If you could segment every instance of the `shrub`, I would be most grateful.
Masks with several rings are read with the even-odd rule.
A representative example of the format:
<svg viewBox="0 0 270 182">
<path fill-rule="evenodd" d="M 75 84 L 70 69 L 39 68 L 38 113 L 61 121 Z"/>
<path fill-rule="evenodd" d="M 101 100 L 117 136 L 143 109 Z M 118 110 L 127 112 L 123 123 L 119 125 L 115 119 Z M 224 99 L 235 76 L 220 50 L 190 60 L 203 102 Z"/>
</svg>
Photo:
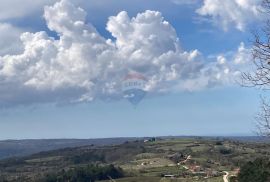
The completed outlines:
<svg viewBox="0 0 270 182">
<path fill-rule="evenodd" d="M 270 163 L 269 159 L 259 158 L 252 162 L 249 162 L 243 165 L 238 176 L 238 181 L 241 182 L 266 182 L 270 181 Z"/>
<path fill-rule="evenodd" d="M 219 149 L 219 152 L 224 155 L 227 155 L 232 153 L 232 149 L 224 147 L 223 147 Z"/>
<path fill-rule="evenodd" d="M 220 141 L 218 141 L 217 140 L 216 145 L 222 145 L 224 144 Z"/>
</svg>

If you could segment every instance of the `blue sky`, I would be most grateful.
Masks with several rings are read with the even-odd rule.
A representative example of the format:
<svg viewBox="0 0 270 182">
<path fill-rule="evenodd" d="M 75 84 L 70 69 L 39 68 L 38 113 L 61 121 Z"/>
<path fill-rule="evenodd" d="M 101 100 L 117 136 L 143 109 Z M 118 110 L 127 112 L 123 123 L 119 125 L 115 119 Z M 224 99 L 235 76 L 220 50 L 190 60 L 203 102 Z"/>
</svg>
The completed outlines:
<svg viewBox="0 0 270 182">
<path fill-rule="evenodd" d="M 159 97 L 150 99 L 144 99 L 136 109 L 128 101 L 122 101 L 110 103 L 97 102 L 89 104 L 82 104 L 74 106 L 69 106 L 57 107 L 49 105 L 32 108 L 20 108 L 10 111 L 2 111 L 1 134 L 1 138 L 98 138 L 103 137 L 150 136 L 185 135 L 227 135 L 253 135 L 255 130 L 254 117 L 255 113 L 258 109 L 258 101 L 257 93 L 245 89 L 231 88 L 222 90 L 199 92 L 201 93 L 184 93 Z"/>
<path fill-rule="evenodd" d="M 251 60 L 249 55 L 252 37 L 251 30 L 263 23 L 261 16 L 249 12 L 251 7 L 261 8 L 258 2 L 246 0 L 247 6 L 238 4 L 239 15 L 236 20 L 231 18 L 234 11 L 225 9 L 217 13 L 209 8 L 211 1 L 187 1 L 183 0 L 173 1 L 150 1 L 136 0 L 129 2 L 122 0 L 99 0 L 79 1 L 65 0 L 58 2 L 53 0 L 45 2 L 41 0 L 29 7 L 16 7 L 16 0 L 0 2 L 4 6 L 17 10 L 18 14 L 3 10 L 0 14 L 0 31 L 3 39 L 7 44 L 0 44 L 0 59 L 1 67 L 0 74 L 1 82 L 0 139 L 47 138 L 89 138 L 178 135 L 253 135 L 255 130 L 254 117 L 259 108 L 259 97 L 261 91 L 242 87 L 235 83 L 239 78 L 239 72 L 249 69 Z M 116 85 L 120 83 L 126 73 L 124 66 L 147 77 L 153 84 L 149 83 L 146 96 L 136 107 L 123 98 Z M 81 32 L 86 31 L 94 33 L 96 38 L 92 38 L 88 35 L 81 39 Z M 226 7 L 234 7 L 235 0 L 225 2 Z M 151 35 L 159 37 L 149 42 L 145 42 Z M 112 69 L 109 64 L 118 64 L 117 60 L 122 63 Z M 21 42 L 18 37 L 24 32 L 30 32 L 25 34 Z M 68 20 L 60 16 L 63 12 L 67 14 Z M 137 16 L 134 20 L 127 21 L 127 16 L 131 18 Z M 111 45 L 105 41 L 112 38 Z M 124 10 L 128 15 L 118 13 Z M 43 10 L 44 5 L 48 5 L 47 9 Z M 41 30 L 47 33 L 38 34 Z M 90 28 L 94 26 L 97 32 Z M 138 12 L 143 16 L 137 17 Z M 48 76 L 46 70 L 51 71 Z M 131 29 L 122 29 L 127 26 Z M 85 23 L 79 25 L 75 22 Z M 84 11 L 79 10 L 79 5 Z M 70 56 L 74 59 L 69 61 Z M 164 23 L 165 19 L 169 24 Z M 150 24 L 145 26 L 145 22 Z"/>
</svg>

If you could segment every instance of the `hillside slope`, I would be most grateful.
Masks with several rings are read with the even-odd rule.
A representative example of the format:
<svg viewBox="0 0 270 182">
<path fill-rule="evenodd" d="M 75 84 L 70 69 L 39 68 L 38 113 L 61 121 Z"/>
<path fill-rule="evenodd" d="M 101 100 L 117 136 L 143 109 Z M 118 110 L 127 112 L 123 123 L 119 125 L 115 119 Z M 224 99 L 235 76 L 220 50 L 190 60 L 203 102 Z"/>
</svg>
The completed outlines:
<svg viewBox="0 0 270 182">
<path fill-rule="evenodd" d="M 88 145 L 96 145 L 100 146 L 105 145 L 111 145 L 120 144 L 128 140 L 136 140 L 133 138 L 107 138 L 103 139 L 41 139 L 19 140 L 6 140 L 0 141 L 0 159 L 2 159 L 12 157 L 24 156 L 29 155 L 43 151 L 47 151 L 64 148 L 71 147 L 76 147 Z"/>
<path fill-rule="evenodd" d="M 162 139 L 146 142 L 138 140 L 118 145 L 102 146 L 95 146 L 91 145 L 82 147 L 68 148 L 38 153 L 31 156 L 7 159 L 0 161 L 0 180 L 15 181 L 46 181 L 48 175 L 52 175 L 60 178 L 71 174 L 74 175 L 74 170 L 81 169 L 90 165 L 104 166 L 113 164 L 113 165 L 122 169 L 126 177 L 120 181 L 145 181 L 150 180 L 150 178 L 164 180 L 166 175 L 173 176 L 175 180 L 190 181 L 197 179 L 201 181 L 222 181 L 224 175 L 223 171 L 228 171 L 230 176 L 236 174 L 239 166 L 248 161 L 251 161 L 258 157 L 266 156 L 270 157 L 270 144 L 232 141 L 227 140 L 223 141 L 212 140 L 210 139 L 186 138 L 184 139 Z"/>
</svg>

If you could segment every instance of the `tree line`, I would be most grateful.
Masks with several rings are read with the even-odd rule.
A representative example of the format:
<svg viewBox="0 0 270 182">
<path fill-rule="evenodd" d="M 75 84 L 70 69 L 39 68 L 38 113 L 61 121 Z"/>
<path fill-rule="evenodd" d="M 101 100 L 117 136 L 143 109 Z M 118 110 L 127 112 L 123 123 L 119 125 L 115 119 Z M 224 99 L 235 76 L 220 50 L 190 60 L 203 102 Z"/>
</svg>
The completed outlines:
<svg viewBox="0 0 270 182">
<path fill-rule="evenodd" d="M 94 182 L 98 180 L 116 179 L 124 176 L 124 173 L 122 169 L 113 165 L 102 166 L 96 165 L 92 165 L 92 164 L 85 167 L 79 167 L 72 169 L 67 170 L 63 170 L 60 172 L 53 174 L 49 174 L 41 181 L 48 182 L 68 182 L 66 181 L 73 182 Z"/>
</svg>

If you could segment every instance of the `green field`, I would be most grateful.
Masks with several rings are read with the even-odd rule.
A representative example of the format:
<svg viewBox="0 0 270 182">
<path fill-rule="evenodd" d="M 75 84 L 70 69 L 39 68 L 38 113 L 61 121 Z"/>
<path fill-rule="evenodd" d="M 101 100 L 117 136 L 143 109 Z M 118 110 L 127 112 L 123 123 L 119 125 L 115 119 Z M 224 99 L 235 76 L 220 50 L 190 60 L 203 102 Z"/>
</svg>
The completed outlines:
<svg viewBox="0 0 270 182">
<path fill-rule="evenodd" d="M 252 161 L 259 157 L 270 157 L 270 145 L 266 143 L 262 143 L 240 142 L 236 141 L 201 138 L 161 139 L 150 142 L 139 141 L 126 142 L 120 145 L 104 146 L 88 146 L 73 148 L 69 148 L 39 153 L 27 157 L 13 158 L 0 161 L 0 182 L 3 178 L 8 181 L 41 181 L 48 175 L 53 174 L 57 176 L 59 172 L 63 172 L 81 167 L 85 167 L 91 164 L 102 166 L 112 164 L 122 169 L 124 173 L 124 178 L 116 179 L 116 181 L 123 182 L 165 182 L 173 181 L 190 182 L 194 181 L 207 182 L 219 182 L 223 181 L 224 171 L 228 171 L 230 175 L 235 175 L 237 170 L 240 166 L 248 161 Z M 173 175 L 174 179 L 163 177 L 168 175 Z"/>
</svg>

